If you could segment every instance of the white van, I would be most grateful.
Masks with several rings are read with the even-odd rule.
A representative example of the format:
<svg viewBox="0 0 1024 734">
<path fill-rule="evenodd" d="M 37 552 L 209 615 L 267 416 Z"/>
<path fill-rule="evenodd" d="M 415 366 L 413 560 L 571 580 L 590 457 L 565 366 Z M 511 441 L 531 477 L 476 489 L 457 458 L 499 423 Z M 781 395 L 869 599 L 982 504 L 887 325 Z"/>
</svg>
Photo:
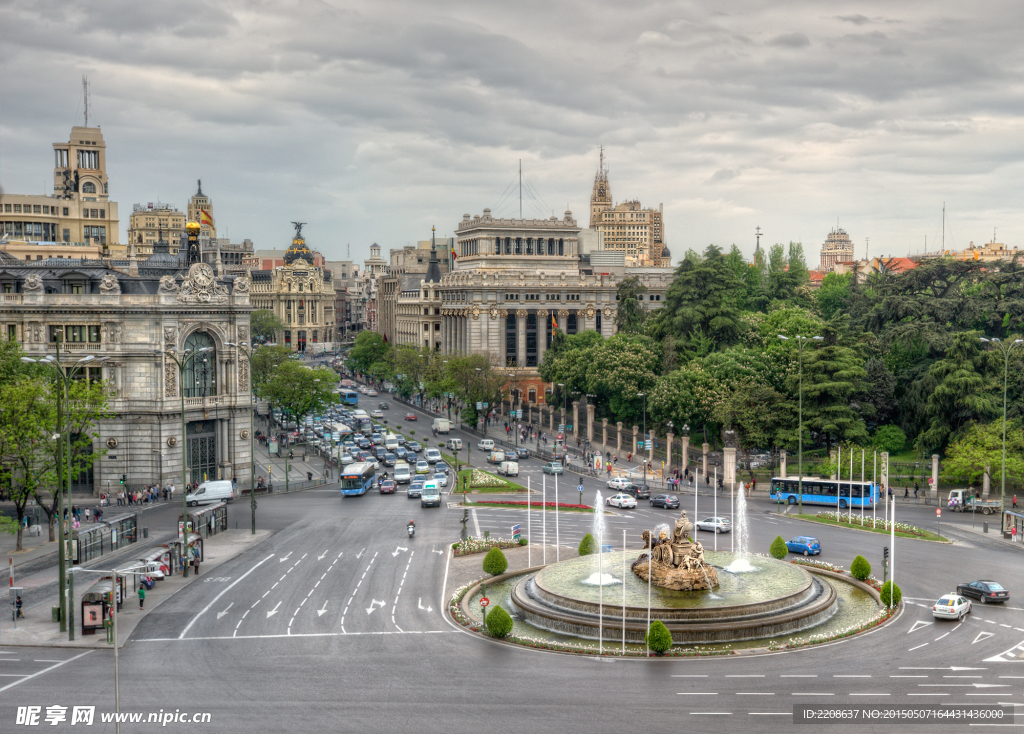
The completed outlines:
<svg viewBox="0 0 1024 734">
<path fill-rule="evenodd" d="M 500 464 L 506 460 L 505 453 L 501 450 L 494 450 L 489 454 L 488 458 L 488 462 L 494 464 Z"/>
<path fill-rule="evenodd" d="M 229 502 L 235 498 L 231 480 L 212 480 L 201 483 L 195 491 L 186 495 L 186 504 L 189 506 L 196 506 L 200 504 L 219 502 Z"/>
<path fill-rule="evenodd" d="M 412 475 L 409 464 L 405 462 L 397 462 L 394 467 L 393 472 L 393 477 L 397 484 L 405 484 L 410 483 Z"/>
<path fill-rule="evenodd" d="M 477 443 L 477 449 L 485 452 L 489 452 L 494 449 L 495 445 L 494 441 L 490 439 L 483 439 Z"/>
<path fill-rule="evenodd" d="M 384 443 L 385 449 L 389 452 L 394 453 L 399 446 L 399 444 L 396 434 L 390 433 L 385 436 Z"/>
<path fill-rule="evenodd" d="M 461 439 L 455 438 L 451 438 L 446 441 L 446 448 L 453 451 L 458 451 L 462 449 L 463 445 Z"/>
<path fill-rule="evenodd" d="M 511 461 L 503 461 L 499 466 L 496 473 L 506 476 L 519 476 L 519 467 L 517 462 Z"/>
<path fill-rule="evenodd" d="M 450 432 L 450 421 L 445 418 L 435 418 L 432 423 L 432 429 L 438 433 L 444 433 L 446 434 Z"/>
</svg>

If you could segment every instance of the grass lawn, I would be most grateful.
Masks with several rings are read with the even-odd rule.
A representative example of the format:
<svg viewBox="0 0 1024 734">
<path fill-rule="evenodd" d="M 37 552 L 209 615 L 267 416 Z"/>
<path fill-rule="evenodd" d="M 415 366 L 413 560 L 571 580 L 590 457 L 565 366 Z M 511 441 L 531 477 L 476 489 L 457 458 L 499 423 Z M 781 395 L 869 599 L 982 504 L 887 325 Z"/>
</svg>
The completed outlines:
<svg viewBox="0 0 1024 734">
<path fill-rule="evenodd" d="M 855 512 L 852 525 L 844 520 L 840 522 L 828 517 L 820 516 L 816 514 L 798 514 L 789 516 L 795 518 L 832 526 L 850 528 L 862 531 L 878 533 L 887 535 L 891 532 L 883 527 L 883 521 L 879 519 L 877 528 L 872 527 L 871 518 L 865 517 L 863 526 L 860 525 L 860 517 Z M 944 537 L 923 529 L 897 522 L 896 536 L 902 538 L 922 539 L 931 541 L 950 542 Z"/>
<path fill-rule="evenodd" d="M 482 472 L 495 481 L 495 486 L 481 486 L 475 487 L 471 485 L 467 485 L 470 492 L 489 493 L 511 493 L 526 492 L 527 488 L 504 477 L 498 477 L 488 472 Z M 456 485 L 456 493 L 462 489 L 464 476 L 471 482 L 473 469 L 465 469 L 459 472 Z"/>
</svg>

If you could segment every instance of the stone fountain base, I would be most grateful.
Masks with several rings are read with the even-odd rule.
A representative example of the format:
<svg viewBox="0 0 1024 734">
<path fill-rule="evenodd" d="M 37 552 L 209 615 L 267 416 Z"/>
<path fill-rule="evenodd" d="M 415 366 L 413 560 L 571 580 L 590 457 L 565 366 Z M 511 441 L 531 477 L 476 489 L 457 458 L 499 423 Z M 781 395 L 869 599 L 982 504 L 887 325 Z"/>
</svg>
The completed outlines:
<svg viewBox="0 0 1024 734">
<path fill-rule="evenodd" d="M 674 567 L 660 563 L 647 564 L 647 554 L 643 554 L 633 565 L 633 572 L 646 583 L 649 579 L 654 586 L 680 591 L 711 590 L 719 586 L 718 571 L 712 566 L 705 564 L 697 568 Z"/>
</svg>

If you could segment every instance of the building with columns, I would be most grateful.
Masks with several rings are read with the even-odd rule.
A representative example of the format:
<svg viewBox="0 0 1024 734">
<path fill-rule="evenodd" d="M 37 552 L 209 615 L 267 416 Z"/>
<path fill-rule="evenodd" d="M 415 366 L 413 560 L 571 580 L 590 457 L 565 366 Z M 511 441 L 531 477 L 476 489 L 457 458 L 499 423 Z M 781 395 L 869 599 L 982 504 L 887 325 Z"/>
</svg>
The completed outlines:
<svg viewBox="0 0 1024 734">
<path fill-rule="evenodd" d="M 601 232 L 602 244 L 601 249 L 625 253 L 627 264 L 632 266 L 671 267 L 671 254 L 665 244 L 662 205 L 658 209 L 644 208 L 638 200 L 625 201 L 617 204 L 613 202 L 608 175 L 604 168 L 602 149 L 599 170 L 595 176 L 590 205 L 590 229 Z"/>
<path fill-rule="evenodd" d="M 590 328 L 609 338 L 615 331 L 616 289 L 623 278 L 636 275 L 647 285 L 650 308 L 658 308 L 673 275 L 670 268 L 626 268 L 625 253 L 596 249 L 568 210 L 561 219 L 496 219 L 487 208 L 478 216 L 465 215 L 456 230 L 456 258 L 453 271 L 440 276 L 441 344 L 442 352 L 487 354 L 494 364 L 521 369 L 523 398 L 530 403 L 542 402 L 549 388 L 536 374 L 556 328 L 570 335 Z"/>
</svg>

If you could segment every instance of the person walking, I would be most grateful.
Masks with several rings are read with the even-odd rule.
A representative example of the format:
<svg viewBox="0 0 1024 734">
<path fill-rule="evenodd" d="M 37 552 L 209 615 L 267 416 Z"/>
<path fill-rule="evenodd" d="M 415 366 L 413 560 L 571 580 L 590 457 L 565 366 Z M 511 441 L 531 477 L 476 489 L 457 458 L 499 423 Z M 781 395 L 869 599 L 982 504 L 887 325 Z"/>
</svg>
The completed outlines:
<svg viewBox="0 0 1024 734">
<path fill-rule="evenodd" d="M 1015 525 L 1011 528 L 1011 542 L 1016 542 L 1017 534 L 1017 529 Z"/>
<path fill-rule="evenodd" d="M 1017 509 L 1017 498 L 1016 494 L 1015 494 L 1012 499 L 1012 505 L 1013 509 Z"/>
<path fill-rule="evenodd" d="M 140 584 L 138 591 L 139 603 L 139 607 L 141 611 L 144 607 L 145 595 L 146 595 L 145 586 Z"/>
</svg>

